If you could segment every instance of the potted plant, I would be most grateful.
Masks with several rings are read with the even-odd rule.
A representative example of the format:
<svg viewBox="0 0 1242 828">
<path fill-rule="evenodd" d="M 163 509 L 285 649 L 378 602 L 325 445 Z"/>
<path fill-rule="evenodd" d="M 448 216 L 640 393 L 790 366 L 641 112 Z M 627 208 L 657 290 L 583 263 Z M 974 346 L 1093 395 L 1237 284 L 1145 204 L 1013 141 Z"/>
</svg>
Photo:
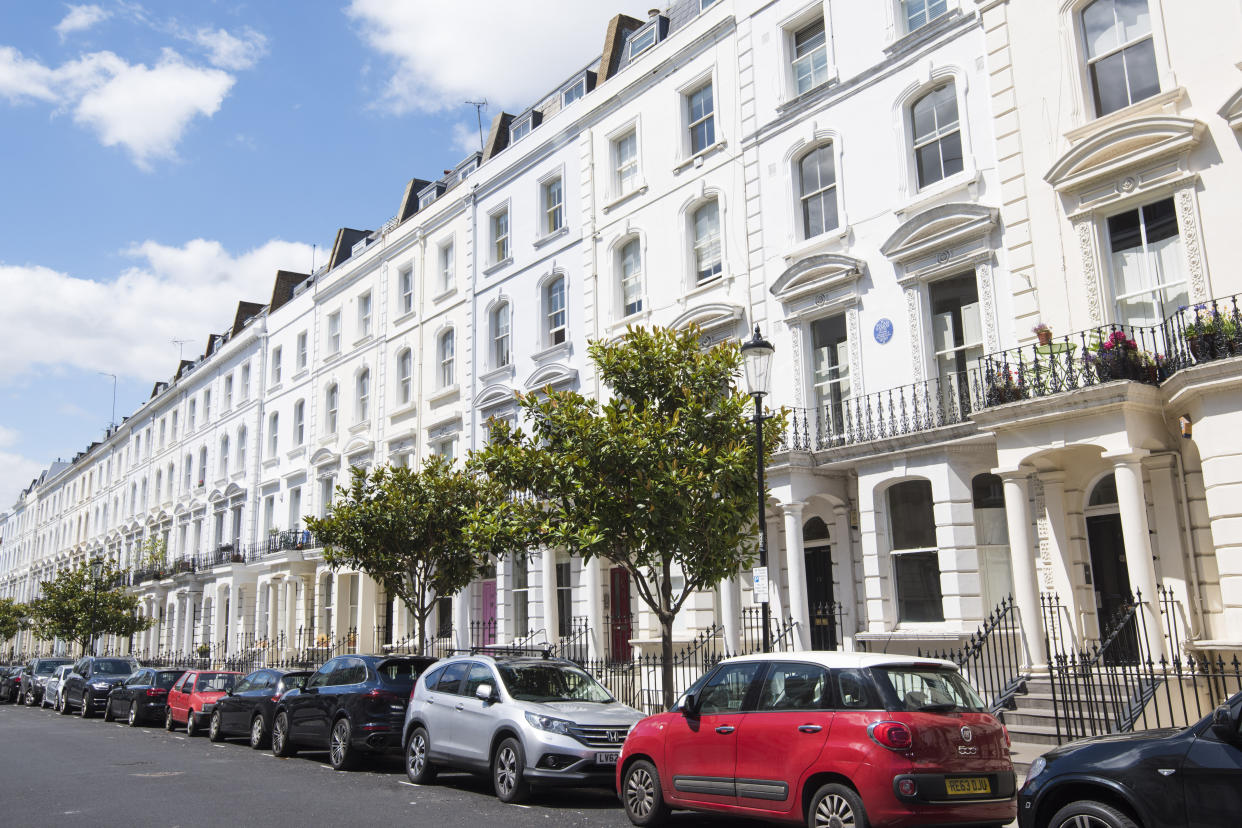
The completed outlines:
<svg viewBox="0 0 1242 828">
<path fill-rule="evenodd" d="M 209 658 L 211 650 L 209 645 L 204 643 L 200 645 L 197 649 L 197 653 L 200 658 Z"/>
<path fill-rule="evenodd" d="M 1222 315 L 1216 307 L 1209 308 L 1204 302 L 1195 306 L 1193 315 L 1182 331 L 1182 335 L 1196 361 L 1203 361 L 1234 354 L 1237 350 L 1237 341 L 1238 325 L 1234 318 L 1227 313 Z"/>
<path fill-rule="evenodd" d="M 1027 398 L 1028 390 L 1021 377 L 1017 376 L 1017 370 L 1004 365 L 996 370 L 989 378 L 985 401 L 988 406 L 1005 404 Z"/>
<path fill-rule="evenodd" d="M 1039 345 L 1044 346 L 1051 344 L 1052 338 L 1052 332 L 1049 326 L 1043 322 L 1038 322 L 1031 330 L 1037 337 Z"/>
</svg>

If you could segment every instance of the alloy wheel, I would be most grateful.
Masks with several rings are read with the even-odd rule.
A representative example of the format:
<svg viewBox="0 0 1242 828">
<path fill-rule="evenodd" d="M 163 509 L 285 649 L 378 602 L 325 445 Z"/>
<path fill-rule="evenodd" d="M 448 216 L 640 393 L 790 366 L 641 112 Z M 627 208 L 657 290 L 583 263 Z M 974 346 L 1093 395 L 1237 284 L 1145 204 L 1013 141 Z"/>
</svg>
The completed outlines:
<svg viewBox="0 0 1242 828">
<path fill-rule="evenodd" d="M 331 733 L 329 747 L 330 763 L 336 770 L 347 770 L 352 763 L 350 752 L 351 728 L 348 720 L 343 718 L 336 722 Z"/>
<path fill-rule="evenodd" d="M 90 693 L 84 693 L 82 697 L 82 706 L 80 712 L 81 717 L 85 719 L 90 717 L 90 708 L 92 700 Z"/>
<path fill-rule="evenodd" d="M 208 736 L 210 741 L 217 742 L 223 738 L 221 731 L 220 715 L 218 711 L 213 711 L 209 724 Z"/>
<path fill-rule="evenodd" d="M 407 754 L 407 767 L 409 776 L 419 777 L 424 773 L 427 761 L 426 752 L 426 739 L 420 731 L 412 737 Z"/>
<path fill-rule="evenodd" d="M 834 793 L 826 796 L 821 799 L 815 812 L 815 828 L 850 828 L 856 825 L 855 815 L 851 803 L 842 796 Z"/>
<path fill-rule="evenodd" d="M 495 774 L 495 784 L 502 798 L 506 798 L 511 795 L 517 783 L 518 763 L 516 751 L 506 743 L 497 754 Z"/>
<path fill-rule="evenodd" d="M 650 774 L 645 767 L 638 767 L 630 772 L 626 780 L 624 795 L 626 808 L 633 816 L 644 818 L 650 813 L 654 805 L 656 793 L 654 783 Z"/>
<path fill-rule="evenodd" d="M 262 715 L 256 715 L 252 722 L 250 733 L 250 743 L 251 747 L 257 749 L 261 746 L 263 739 L 265 730 Z"/>
<path fill-rule="evenodd" d="M 129 725 L 132 727 L 137 726 L 136 704 L 131 701 L 129 708 L 127 719 Z"/>
</svg>

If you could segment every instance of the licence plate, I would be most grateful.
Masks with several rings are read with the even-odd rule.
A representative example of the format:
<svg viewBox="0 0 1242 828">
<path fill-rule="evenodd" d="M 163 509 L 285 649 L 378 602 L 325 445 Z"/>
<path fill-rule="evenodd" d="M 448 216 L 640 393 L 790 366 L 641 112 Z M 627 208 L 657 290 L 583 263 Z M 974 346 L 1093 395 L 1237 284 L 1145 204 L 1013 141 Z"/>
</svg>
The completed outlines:
<svg viewBox="0 0 1242 828">
<path fill-rule="evenodd" d="M 619 756 L 619 752 L 604 752 L 595 754 L 595 760 L 596 764 L 607 765 L 613 765 L 617 764 Z"/>
<path fill-rule="evenodd" d="M 952 796 L 987 794 L 992 793 L 990 779 L 983 777 L 969 777 L 967 778 L 949 778 L 945 779 L 946 793 Z"/>
</svg>

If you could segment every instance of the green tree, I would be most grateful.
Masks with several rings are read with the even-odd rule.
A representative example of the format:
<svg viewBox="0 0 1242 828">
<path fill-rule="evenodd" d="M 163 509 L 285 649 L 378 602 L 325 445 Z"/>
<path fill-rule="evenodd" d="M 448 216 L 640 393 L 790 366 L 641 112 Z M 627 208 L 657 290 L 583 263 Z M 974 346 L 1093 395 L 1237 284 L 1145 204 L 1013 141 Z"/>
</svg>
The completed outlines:
<svg viewBox="0 0 1242 828">
<path fill-rule="evenodd" d="M 420 471 L 405 467 L 381 466 L 370 472 L 354 467 L 348 488 L 337 487 L 338 496 L 323 519 L 306 517 L 307 525 L 324 547 L 324 560 L 334 567 L 349 566 L 366 573 L 383 586 L 388 598 L 400 598 L 414 616 L 420 653 L 426 640 L 426 624 L 438 597 L 453 595 L 468 586 L 480 569 L 483 554 L 473 547 L 464 529 L 487 492 L 486 482 L 438 456 L 428 458 Z"/>
<path fill-rule="evenodd" d="M 2 597 L 0 601 L 0 641 L 11 639 L 20 631 L 29 628 L 29 607 L 9 597 Z"/>
<path fill-rule="evenodd" d="M 674 702 L 672 627 L 688 596 L 733 575 L 753 560 L 757 512 L 756 463 L 749 398 L 737 388 L 741 359 L 739 344 L 728 342 L 704 348 L 700 331 L 631 328 L 619 342 L 592 341 L 588 353 L 613 396 L 604 403 L 572 391 L 519 395 L 531 432 L 494 422 L 490 444 L 471 458 L 475 465 L 515 495 L 480 513 L 473 533 L 495 547 L 516 551 L 534 547 L 560 548 L 588 559 L 599 557 L 627 570 L 639 597 L 660 623 L 664 705 Z M 784 416 L 767 421 L 767 446 L 773 446 Z"/>
<path fill-rule="evenodd" d="M 88 650 L 94 636 L 111 635 L 128 637 L 151 626 L 153 619 L 140 617 L 137 611 L 140 602 L 120 585 L 119 571 L 111 561 L 104 561 L 99 578 L 93 578 L 89 564 L 63 569 L 51 580 L 41 582 L 41 596 L 30 602 L 30 614 L 35 634 L 45 640 L 59 638 L 80 644 L 84 652 Z"/>
<path fill-rule="evenodd" d="M 139 569 L 162 573 L 165 569 L 167 560 L 166 543 L 162 537 L 154 535 L 149 535 L 138 548 L 139 562 Z"/>
</svg>

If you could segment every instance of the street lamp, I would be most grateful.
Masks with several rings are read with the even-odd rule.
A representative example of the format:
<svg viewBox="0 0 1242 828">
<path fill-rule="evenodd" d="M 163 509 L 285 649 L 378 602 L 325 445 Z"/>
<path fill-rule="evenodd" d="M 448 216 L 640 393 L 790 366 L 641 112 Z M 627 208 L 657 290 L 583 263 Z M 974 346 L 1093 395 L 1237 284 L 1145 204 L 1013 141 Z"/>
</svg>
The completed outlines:
<svg viewBox="0 0 1242 828">
<path fill-rule="evenodd" d="M 752 339 L 743 343 L 741 348 L 748 391 L 754 399 L 754 410 L 752 419 L 755 429 L 759 546 L 759 567 L 753 573 L 756 597 L 762 607 L 763 652 L 771 652 L 770 609 L 768 597 L 767 544 L 767 531 L 765 513 L 766 491 L 764 473 L 763 423 L 766 418 L 763 414 L 763 398 L 769 391 L 771 366 L 774 349 L 773 345 L 761 336 L 759 324 L 755 324 Z"/>
<path fill-rule="evenodd" d="M 95 646 L 99 582 L 102 575 L 104 563 L 103 559 L 99 557 L 93 557 L 90 563 L 90 570 L 92 581 L 91 629 L 90 647 L 91 653 L 94 653 Z"/>
</svg>

